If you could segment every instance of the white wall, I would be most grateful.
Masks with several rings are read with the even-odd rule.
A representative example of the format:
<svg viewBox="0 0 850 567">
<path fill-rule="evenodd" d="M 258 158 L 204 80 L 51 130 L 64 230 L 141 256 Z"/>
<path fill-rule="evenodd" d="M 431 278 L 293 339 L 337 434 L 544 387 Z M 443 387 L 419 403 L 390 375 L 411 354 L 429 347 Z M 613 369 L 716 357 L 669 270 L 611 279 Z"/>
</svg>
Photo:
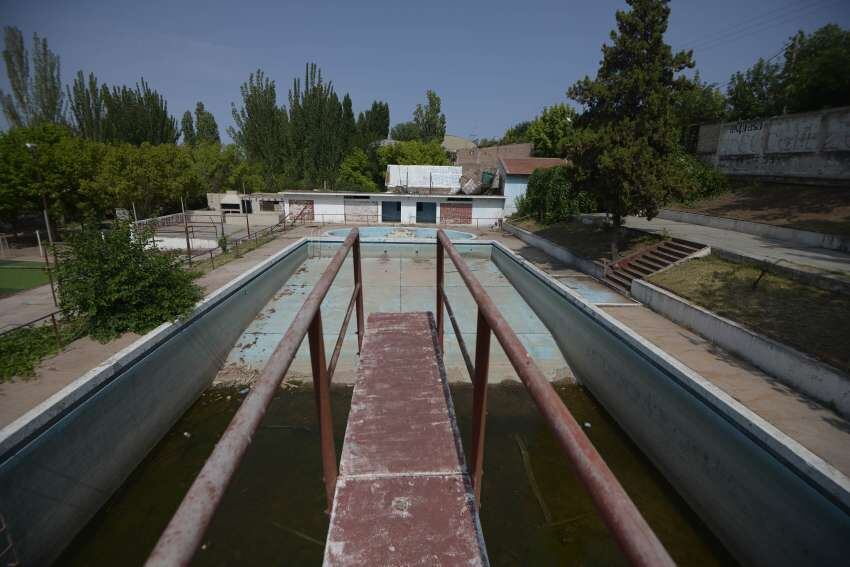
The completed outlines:
<svg viewBox="0 0 850 567">
<path fill-rule="evenodd" d="M 505 201 L 504 206 L 504 214 L 509 215 L 516 212 L 516 206 L 515 201 L 517 197 L 525 194 L 527 188 L 528 176 L 506 175 L 504 190 Z"/>
<path fill-rule="evenodd" d="M 410 199 L 406 199 L 402 200 L 401 211 L 401 220 L 402 224 L 416 224 L 416 201 Z"/>
<path fill-rule="evenodd" d="M 498 199 L 473 199 L 472 206 L 472 219 L 474 225 L 484 227 L 492 225 L 503 218 L 504 214 L 504 207 L 505 201 Z"/>
</svg>

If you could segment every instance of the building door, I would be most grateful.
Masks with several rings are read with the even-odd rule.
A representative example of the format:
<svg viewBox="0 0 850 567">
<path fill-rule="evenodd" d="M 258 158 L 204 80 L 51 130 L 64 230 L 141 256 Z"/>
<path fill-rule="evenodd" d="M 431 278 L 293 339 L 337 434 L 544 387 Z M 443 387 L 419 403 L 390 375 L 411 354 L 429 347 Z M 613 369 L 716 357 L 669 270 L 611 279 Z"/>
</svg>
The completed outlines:
<svg viewBox="0 0 850 567">
<path fill-rule="evenodd" d="M 416 207 L 416 224 L 432 224 L 436 223 L 436 202 L 417 202 Z"/>
<path fill-rule="evenodd" d="M 440 204 L 440 224 L 472 224 L 472 203 L 445 202 Z"/>
<path fill-rule="evenodd" d="M 401 223 L 401 201 L 382 201 L 382 211 L 381 220 L 385 223 Z"/>
<path fill-rule="evenodd" d="M 243 199 L 242 202 L 242 208 L 244 213 L 248 214 L 252 214 L 252 201 L 249 199 Z"/>
</svg>

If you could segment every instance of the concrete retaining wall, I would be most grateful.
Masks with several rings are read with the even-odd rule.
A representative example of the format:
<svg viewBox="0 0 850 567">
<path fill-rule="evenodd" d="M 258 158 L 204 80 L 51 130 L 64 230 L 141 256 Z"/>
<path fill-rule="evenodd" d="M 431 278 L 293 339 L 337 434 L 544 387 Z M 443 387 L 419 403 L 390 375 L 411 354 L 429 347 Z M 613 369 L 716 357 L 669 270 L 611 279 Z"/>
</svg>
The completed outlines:
<svg viewBox="0 0 850 567">
<path fill-rule="evenodd" d="M 850 181 L 850 106 L 826 110 L 773 117 L 765 120 L 760 119 L 701 126 L 697 146 L 698 155 L 717 166 L 720 170 L 731 175 L 843 182 Z"/>
<path fill-rule="evenodd" d="M 736 219 L 668 209 L 663 209 L 658 213 L 658 218 L 744 233 L 784 241 L 792 242 L 804 246 L 824 248 L 834 250 L 850 252 L 850 239 L 844 237 L 819 233 Z M 850 190 L 848 190 L 848 199 L 850 199 Z"/>
<path fill-rule="evenodd" d="M 593 394 L 735 556 L 745 564 L 771 566 L 826 565 L 843 564 L 850 553 L 850 480 L 709 382 L 592 305 L 498 243 L 494 245 L 492 259 L 548 327 L 576 376 Z"/>
<path fill-rule="evenodd" d="M 604 277 L 604 267 L 597 263 L 573 253 L 569 250 L 544 238 L 509 223 L 504 223 L 504 230 L 514 235 L 525 242 L 543 251 L 549 255 L 569 265 L 577 268 L 583 272 L 601 279 Z"/>
<path fill-rule="evenodd" d="M 850 378 L 838 370 L 794 349 L 751 331 L 734 322 L 719 316 L 674 294 L 642 280 L 633 280 L 631 290 L 633 297 L 669 319 L 690 329 L 723 348 L 741 357 L 786 384 L 833 408 L 845 418 L 850 418 Z"/>
<path fill-rule="evenodd" d="M 0 513 L 4 518 L 18 559 L 22 565 L 49 565 L 211 382 L 238 337 L 263 306 L 307 257 L 307 244 L 302 239 L 205 298 L 185 321 L 163 324 L 0 431 Z"/>
</svg>

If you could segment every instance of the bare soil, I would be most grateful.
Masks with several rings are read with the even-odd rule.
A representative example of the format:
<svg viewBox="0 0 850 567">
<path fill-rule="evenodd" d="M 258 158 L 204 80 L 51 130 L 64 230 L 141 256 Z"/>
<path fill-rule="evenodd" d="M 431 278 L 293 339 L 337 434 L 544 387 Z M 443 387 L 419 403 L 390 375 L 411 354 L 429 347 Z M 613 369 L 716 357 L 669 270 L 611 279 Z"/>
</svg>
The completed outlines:
<svg viewBox="0 0 850 567">
<path fill-rule="evenodd" d="M 802 230 L 846 236 L 850 236 L 850 187 L 823 187 L 803 185 L 743 183 L 735 186 L 727 193 L 688 205 L 674 205 L 673 209 L 758 222 Z"/>
<path fill-rule="evenodd" d="M 526 219 L 514 223 L 522 228 L 564 247 L 583 257 L 595 260 L 611 259 L 611 243 L 613 235 L 613 229 L 594 224 L 586 224 L 579 222 L 568 222 L 549 225 L 543 225 L 535 221 Z M 662 237 L 648 233 L 641 233 L 625 229 L 621 229 L 618 242 L 618 258 L 622 258 L 661 241 Z"/>
</svg>

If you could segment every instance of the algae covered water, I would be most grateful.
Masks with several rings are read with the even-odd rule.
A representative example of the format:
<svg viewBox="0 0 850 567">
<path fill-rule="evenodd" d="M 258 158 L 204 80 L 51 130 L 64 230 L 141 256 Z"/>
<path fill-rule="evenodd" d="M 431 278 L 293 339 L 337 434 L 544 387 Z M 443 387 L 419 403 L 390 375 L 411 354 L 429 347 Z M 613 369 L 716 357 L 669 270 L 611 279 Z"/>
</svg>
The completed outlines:
<svg viewBox="0 0 850 567">
<path fill-rule="evenodd" d="M 491 565 L 623 565 L 627 564 L 522 385 L 507 383 L 490 387 L 482 499 L 481 520 Z M 199 565 L 321 565 L 327 528 L 315 404 L 312 387 L 289 386 L 278 393 L 232 482 L 192 564 Z M 245 388 L 217 387 L 206 392 L 180 420 L 66 550 L 57 565 L 142 565 L 246 393 Z M 555 387 L 677 563 L 685 565 L 733 564 L 733 560 L 690 509 L 602 409 L 580 386 L 564 384 Z M 466 385 L 453 385 L 451 391 L 465 446 L 469 446 L 472 388 Z M 335 439 L 340 454 L 351 395 L 351 387 L 332 387 Z"/>
</svg>

